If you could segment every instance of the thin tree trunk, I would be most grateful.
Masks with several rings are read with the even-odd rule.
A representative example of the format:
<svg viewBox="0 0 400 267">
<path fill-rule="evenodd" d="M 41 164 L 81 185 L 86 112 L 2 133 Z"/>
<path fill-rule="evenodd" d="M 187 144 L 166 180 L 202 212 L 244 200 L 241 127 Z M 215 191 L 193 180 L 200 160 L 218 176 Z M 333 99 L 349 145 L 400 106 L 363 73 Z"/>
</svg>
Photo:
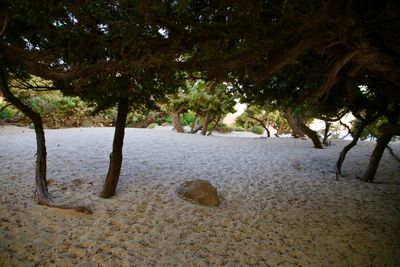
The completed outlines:
<svg viewBox="0 0 400 267">
<path fill-rule="evenodd" d="M 110 155 L 110 162 L 108 171 L 103 187 L 102 191 L 100 195 L 103 198 L 109 198 L 115 195 L 115 193 L 120 175 L 121 168 L 123 157 L 123 152 L 122 154 L 124 136 L 127 116 L 129 107 L 128 100 L 125 98 L 121 98 L 118 103 L 118 112 L 116 121 L 115 126 L 115 130 L 113 144 L 113 149 Z"/>
<path fill-rule="evenodd" d="M 36 161 L 35 176 L 35 185 L 36 187 L 35 192 L 38 204 L 47 206 L 49 207 L 65 209 L 71 209 L 80 212 L 91 214 L 94 212 L 88 208 L 84 206 L 77 206 L 58 204 L 54 203 L 49 197 L 47 185 L 47 181 L 46 177 L 47 171 L 47 155 L 45 141 L 45 137 L 42 120 L 41 116 L 23 103 L 10 92 L 12 91 L 9 90 L 4 71 L 0 68 L 0 90 L 8 101 L 21 111 L 28 117 L 32 120 L 35 130 L 37 145 Z"/>
<path fill-rule="evenodd" d="M 311 139 L 313 143 L 315 148 L 320 149 L 322 149 L 322 145 L 320 140 L 318 134 L 307 126 L 304 122 L 301 121 L 300 124 L 301 130 Z"/>
<path fill-rule="evenodd" d="M 330 135 L 329 132 L 331 125 L 331 123 L 327 121 L 325 121 L 324 137 L 322 142 L 325 146 L 329 146 L 330 144 L 328 143 L 328 139 Z"/>
<path fill-rule="evenodd" d="M 267 137 L 270 137 L 270 132 L 268 128 L 263 121 L 255 117 L 249 115 L 249 118 L 253 119 L 254 120 L 255 120 L 260 123 L 261 126 L 265 129 L 267 133 Z"/>
<path fill-rule="evenodd" d="M 279 135 L 283 134 L 283 133 L 286 128 L 282 123 L 281 126 L 280 124 L 277 130 L 277 133 L 274 135 L 277 137 L 279 137 Z"/>
<path fill-rule="evenodd" d="M 208 126 L 211 120 L 211 116 L 208 114 L 207 114 L 203 122 L 203 126 L 201 130 L 201 133 L 202 135 L 206 135 L 208 128 Z"/>
<path fill-rule="evenodd" d="M 345 146 L 341 152 L 336 164 L 336 180 L 338 180 L 343 177 L 341 172 L 341 168 L 344 161 L 347 153 L 356 145 L 364 129 L 368 124 L 366 121 L 362 121 L 356 128 L 353 136 L 353 140 L 347 145 Z"/>
<path fill-rule="evenodd" d="M 370 159 L 366 172 L 364 174 L 361 179 L 366 182 L 373 182 L 374 178 L 378 168 L 380 161 L 385 149 L 390 141 L 393 135 L 389 134 L 383 134 L 383 135 L 379 137 L 378 136 L 377 143 L 371 156 Z"/>
<path fill-rule="evenodd" d="M 176 112 L 172 112 L 173 121 L 173 125 L 176 131 L 180 133 L 184 133 L 184 130 L 181 124 L 180 119 L 180 113 Z"/>
<path fill-rule="evenodd" d="M 218 125 L 219 122 L 221 118 L 221 115 L 216 119 L 215 124 L 211 130 L 209 131 L 207 135 L 210 136 L 212 135 L 212 133 Z"/>
<path fill-rule="evenodd" d="M 192 122 L 191 127 L 190 133 L 194 133 L 194 130 L 196 126 L 196 121 L 198 117 L 198 114 L 196 114 Z"/>
</svg>

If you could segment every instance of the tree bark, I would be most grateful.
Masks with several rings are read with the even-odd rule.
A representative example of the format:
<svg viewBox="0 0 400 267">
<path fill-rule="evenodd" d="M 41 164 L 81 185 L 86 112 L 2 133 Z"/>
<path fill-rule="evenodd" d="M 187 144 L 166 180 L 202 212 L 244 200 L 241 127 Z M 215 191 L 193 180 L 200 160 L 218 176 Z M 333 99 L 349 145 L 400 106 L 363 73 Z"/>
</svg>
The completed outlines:
<svg viewBox="0 0 400 267">
<path fill-rule="evenodd" d="M 294 117 L 290 109 L 286 109 L 284 113 L 285 115 L 285 117 L 289 125 L 292 130 L 292 134 L 294 138 L 300 138 L 304 137 L 304 133 L 301 129 L 299 123 L 302 120 L 298 117 L 300 116 Z"/>
<path fill-rule="evenodd" d="M 369 164 L 366 171 L 362 177 L 361 179 L 366 182 L 373 182 L 374 178 L 380 162 L 382 156 L 384 151 L 391 139 L 393 135 L 391 134 L 383 134 L 382 136 L 378 137 L 377 142 L 377 143 L 372 154 L 370 158 Z"/>
<path fill-rule="evenodd" d="M 343 177 L 341 172 L 341 168 L 344 161 L 347 153 L 356 145 L 364 129 L 368 124 L 366 121 L 362 121 L 355 130 L 353 137 L 353 140 L 346 146 L 345 146 L 341 152 L 336 164 L 336 180 L 338 180 Z"/>
<path fill-rule="evenodd" d="M 104 183 L 102 191 L 100 195 L 103 198 L 109 198 L 115 195 L 116 190 L 120 174 L 123 157 L 123 152 L 122 154 L 124 136 L 127 116 L 129 108 L 128 100 L 125 98 L 121 98 L 118 103 L 118 110 L 117 117 L 115 125 L 115 130 L 113 144 L 113 149 L 110 155 L 110 162 L 107 175 Z"/>
<path fill-rule="evenodd" d="M 338 181 L 342 177 L 342 165 L 346 156 L 347 152 L 349 152 L 357 143 L 360 138 L 361 135 L 364 130 L 365 126 L 366 128 L 368 124 L 366 121 L 362 121 L 357 127 L 355 130 L 353 137 L 353 139 L 348 145 L 343 148 L 342 152 L 340 152 L 340 155 L 336 163 L 336 181 Z"/>
<path fill-rule="evenodd" d="M 322 149 L 322 145 L 320 140 L 318 134 L 307 126 L 304 122 L 301 121 L 300 124 L 301 130 L 311 139 L 313 143 L 315 148 L 320 149 Z"/>
<path fill-rule="evenodd" d="M 94 212 L 92 210 L 84 206 L 78 206 L 58 204 L 54 203 L 49 197 L 47 185 L 47 155 L 45 141 L 45 135 L 41 116 L 26 105 L 13 95 L 9 89 L 8 86 L 4 71 L 0 68 L 0 90 L 8 101 L 21 111 L 28 117 L 33 121 L 36 136 L 37 146 L 36 160 L 35 175 L 35 192 L 38 205 L 44 205 L 49 207 L 65 209 L 71 209 L 76 211 L 91 214 Z"/>
<path fill-rule="evenodd" d="M 254 120 L 255 120 L 260 123 L 261 126 L 265 129 L 267 133 L 267 137 L 270 137 L 270 132 L 268 128 L 263 121 L 255 117 L 249 115 L 249 118 L 253 119 Z"/>
<path fill-rule="evenodd" d="M 196 126 L 196 122 L 198 117 L 198 114 L 196 114 L 192 122 L 191 127 L 190 133 L 194 133 L 194 130 Z"/>
<path fill-rule="evenodd" d="M 206 135 L 208 128 L 208 126 L 211 121 L 211 115 L 209 114 L 207 114 L 203 122 L 203 126 L 201 130 L 201 133 L 202 135 Z"/>
<path fill-rule="evenodd" d="M 222 115 L 218 116 L 219 117 L 215 120 L 215 124 L 213 128 L 212 126 L 212 128 L 208 133 L 207 135 L 210 136 L 212 135 L 212 133 L 218 125 L 219 121 L 220 123 L 221 116 Z"/>
<path fill-rule="evenodd" d="M 173 111 L 175 112 L 172 112 L 173 121 L 173 125 L 176 131 L 180 133 L 184 133 L 184 130 L 181 124 L 180 119 L 180 113 Z"/>
<path fill-rule="evenodd" d="M 324 137 L 322 143 L 324 144 L 322 145 L 329 146 L 330 144 L 328 143 L 328 139 L 330 135 L 329 132 L 331 124 L 330 122 L 326 121 L 325 122 Z"/>
</svg>

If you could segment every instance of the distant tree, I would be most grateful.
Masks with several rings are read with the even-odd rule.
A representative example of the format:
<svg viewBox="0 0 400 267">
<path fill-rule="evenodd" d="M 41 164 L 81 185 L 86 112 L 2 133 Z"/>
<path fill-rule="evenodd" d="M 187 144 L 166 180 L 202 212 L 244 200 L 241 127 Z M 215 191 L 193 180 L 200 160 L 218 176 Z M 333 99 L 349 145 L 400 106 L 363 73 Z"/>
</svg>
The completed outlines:
<svg viewBox="0 0 400 267">
<path fill-rule="evenodd" d="M 201 130 L 202 135 L 206 135 L 210 124 L 213 122 L 215 126 L 227 114 L 234 111 L 235 100 L 235 95 L 230 92 L 227 85 L 213 81 L 206 82 L 206 81 L 199 79 L 195 81 L 187 81 L 184 86 L 179 88 L 177 93 L 170 96 L 166 105 L 168 110 L 172 113 L 174 128 L 179 132 L 184 132 L 181 123 L 181 114 L 189 110 L 195 114 L 191 127 L 191 133 L 195 133 Z"/>
<path fill-rule="evenodd" d="M 258 124 L 267 132 L 267 136 L 270 137 L 271 134 L 269 130 L 269 127 L 275 128 L 277 132 L 276 135 L 278 136 L 288 132 L 289 125 L 284 117 L 281 112 L 277 110 L 270 106 L 261 106 L 253 104 L 248 106 L 242 114 L 236 118 L 235 123 L 238 126 L 248 129 Z"/>
</svg>

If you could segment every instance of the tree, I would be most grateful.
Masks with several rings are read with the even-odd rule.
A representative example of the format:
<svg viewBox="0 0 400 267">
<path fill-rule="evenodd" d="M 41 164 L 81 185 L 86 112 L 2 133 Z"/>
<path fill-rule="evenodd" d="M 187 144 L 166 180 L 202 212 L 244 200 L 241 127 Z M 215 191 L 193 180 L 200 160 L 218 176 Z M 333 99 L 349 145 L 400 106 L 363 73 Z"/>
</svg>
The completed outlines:
<svg viewBox="0 0 400 267">
<path fill-rule="evenodd" d="M 55 203 L 50 197 L 48 192 L 46 174 L 47 164 L 46 159 L 47 155 L 45 143 L 45 138 L 41 116 L 20 100 L 14 96 L 9 87 L 11 80 L 17 80 L 23 77 L 27 78 L 31 70 L 27 63 L 39 49 L 39 44 L 43 44 L 44 39 L 39 37 L 43 33 L 43 29 L 47 29 L 48 23 L 47 18 L 52 18 L 58 8 L 53 5 L 44 5 L 39 10 L 37 6 L 45 3 L 37 3 L 31 4 L 26 1 L 7 3 L 2 4 L 1 13 L 5 16 L 1 18 L 2 27 L 0 34 L 1 38 L 0 47 L 0 90 L 7 101 L 14 105 L 33 121 L 35 130 L 37 145 L 35 181 L 36 188 L 35 192 L 38 204 L 65 209 L 73 209 L 77 211 L 88 213 L 93 213 L 89 208 L 82 206 L 67 205 Z M 30 83 L 26 84 L 28 88 L 35 88 Z M 47 11 L 47 17 L 41 15 Z"/>
<path fill-rule="evenodd" d="M 241 115 L 236 118 L 235 123 L 237 126 L 245 128 L 246 130 L 258 124 L 267 132 L 267 135 L 269 138 L 271 134 L 269 130 L 269 127 L 275 128 L 277 132 L 276 135 L 277 137 L 282 134 L 289 132 L 288 130 L 289 126 L 286 120 L 280 111 L 271 105 L 266 105 L 262 106 L 254 104 L 252 104 L 246 108 L 246 109 Z"/>
<path fill-rule="evenodd" d="M 6 13 L 13 16 L 7 19 L 6 35 L 1 45 L 3 66 L 25 69 L 28 74 L 34 74 L 54 81 L 55 86 L 61 89 L 65 94 L 78 95 L 88 101 L 96 102 L 98 110 L 118 104 L 118 114 L 116 124 L 116 130 L 108 175 L 101 196 L 108 197 L 114 194 L 119 175 L 122 158 L 123 135 L 128 109 L 143 106 L 150 106 L 159 98 L 163 96 L 163 89 L 169 94 L 174 87 L 165 84 L 176 80 L 177 47 L 174 40 L 168 37 L 168 33 L 162 31 L 162 27 L 155 18 L 161 13 L 167 12 L 162 4 L 148 7 L 141 2 L 133 3 L 122 1 L 113 4 L 85 1 L 78 5 L 70 2 L 50 3 L 32 3 L 23 0 L 21 3 L 8 3 Z M 46 17 L 42 14 L 47 11 Z M 18 57 L 13 56 L 17 53 Z"/>
<path fill-rule="evenodd" d="M 203 135 L 206 135 L 209 128 L 210 123 L 214 122 L 216 126 L 223 116 L 233 111 L 235 103 L 235 95 L 230 92 L 227 85 L 223 83 L 218 83 L 215 81 L 211 81 L 207 82 L 201 79 L 197 79 L 196 81 L 186 81 L 184 85 L 179 88 L 177 93 L 169 96 L 167 105 L 173 117 L 174 128 L 179 132 L 184 132 L 180 120 L 180 115 L 186 111 L 190 111 L 194 113 L 195 117 L 192 122 L 191 133 L 195 133 L 201 130 Z M 196 123 L 200 124 L 196 128 Z"/>
</svg>

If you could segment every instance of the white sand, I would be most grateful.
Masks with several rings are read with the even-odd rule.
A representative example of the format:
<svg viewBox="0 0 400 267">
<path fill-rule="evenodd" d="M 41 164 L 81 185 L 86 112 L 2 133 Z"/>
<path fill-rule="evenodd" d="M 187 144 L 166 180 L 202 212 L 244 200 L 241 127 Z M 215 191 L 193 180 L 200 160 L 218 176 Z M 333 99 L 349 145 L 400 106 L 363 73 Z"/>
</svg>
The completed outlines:
<svg viewBox="0 0 400 267">
<path fill-rule="evenodd" d="M 124 150 L 125 156 L 117 196 L 108 200 L 97 197 L 107 170 L 113 135 L 113 128 L 62 129 L 46 131 L 48 154 L 48 178 L 52 180 L 49 190 L 57 201 L 85 202 L 94 209 L 94 215 L 89 215 L 37 206 L 33 200 L 35 139 L 33 130 L 8 126 L 0 128 L 0 266 L 278 266 L 400 266 L 400 166 L 386 151 L 376 177 L 377 184 L 366 184 L 354 178 L 362 174 L 374 144 L 369 142 L 362 142 L 350 152 L 343 168 L 343 173 L 348 175 L 343 181 L 335 181 L 334 165 L 339 152 L 347 141 L 334 141 L 331 147 L 320 150 L 313 149 L 310 141 L 281 138 L 268 139 L 211 137 L 145 129 L 127 129 Z M 206 179 L 216 186 L 224 199 L 219 208 L 209 208 L 186 203 L 177 196 L 174 191 L 181 182 L 194 179 Z M 395 144 L 393 149 L 400 154 L 400 144 Z"/>
</svg>

